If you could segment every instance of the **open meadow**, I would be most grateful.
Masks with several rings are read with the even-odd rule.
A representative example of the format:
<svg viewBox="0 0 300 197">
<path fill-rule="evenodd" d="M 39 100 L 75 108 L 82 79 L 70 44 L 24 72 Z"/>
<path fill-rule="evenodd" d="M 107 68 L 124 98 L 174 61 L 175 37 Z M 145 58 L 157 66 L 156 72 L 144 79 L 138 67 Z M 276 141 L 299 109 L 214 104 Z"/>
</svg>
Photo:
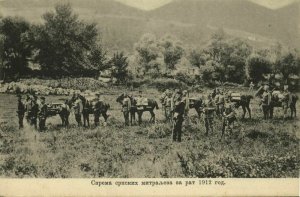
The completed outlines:
<svg viewBox="0 0 300 197">
<path fill-rule="evenodd" d="M 17 106 L 17 97 L 12 94 L 0 94 L 0 177 L 76 178 L 104 177 L 109 178 L 134 178 L 145 177 L 149 178 L 190 177 L 224 177 L 245 178 L 298 177 L 300 164 L 299 149 L 299 119 L 287 120 L 282 119 L 283 113 L 281 109 L 275 109 L 274 120 L 264 121 L 258 103 L 259 99 L 255 98 L 251 101 L 252 119 L 240 120 L 242 109 L 238 108 L 238 120 L 235 125 L 233 134 L 221 140 L 221 119 L 215 118 L 215 132 L 206 137 L 203 119 L 198 119 L 194 109 L 190 113 L 190 125 L 184 123 L 183 132 L 183 138 L 181 143 L 175 143 L 171 141 L 172 125 L 164 122 L 163 114 L 161 109 L 155 111 L 157 120 L 155 124 L 148 123 L 150 116 L 147 112 L 143 115 L 144 123 L 140 126 L 125 127 L 120 105 L 115 101 L 118 94 L 123 93 L 123 89 L 106 90 L 103 99 L 111 105 L 110 114 L 107 126 L 94 127 L 92 114 L 90 120 L 92 124 L 90 128 L 77 128 L 73 112 L 70 117 L 70 128 L 62 128 L 59 116 L 47 118 L 47 131 L 42 133 L 35 131 L 29 127 L 24 118 L 25 128 L 21 130 L 18 129 L 16 110 Z M 159 102 L 159 97 L 161 93 L 154 89 L 148 89 L 144 91 L 145 97 L 154 98 Z M 67 96 L 46 96 L 46 102 L 62 102 L 58 100 Z M 192 93 L 192 96 L 199 96 L 204 93 Z M 298 111 L 300 107 L 299 101 L 297 107 Z"/>
</svg>

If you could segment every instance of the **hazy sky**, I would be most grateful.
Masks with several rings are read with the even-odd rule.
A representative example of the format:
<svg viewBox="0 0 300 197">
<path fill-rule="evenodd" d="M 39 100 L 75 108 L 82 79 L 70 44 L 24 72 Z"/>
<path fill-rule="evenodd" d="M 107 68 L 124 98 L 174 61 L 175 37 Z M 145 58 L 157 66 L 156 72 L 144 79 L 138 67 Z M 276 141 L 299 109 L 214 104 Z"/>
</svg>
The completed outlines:
<svg viewBox="0 0 300 197">
<path fill-rule="evenodd" d="M 118 1 L 131 6 L 146 10 L 151 10 L 166 4 L 172 1 L 173 0 L 116 0 Z M 249 0 L 251 1 L 261 5 L 272 9 L 276 9 L 287 5 L 297 0 Z"/>
</svg>

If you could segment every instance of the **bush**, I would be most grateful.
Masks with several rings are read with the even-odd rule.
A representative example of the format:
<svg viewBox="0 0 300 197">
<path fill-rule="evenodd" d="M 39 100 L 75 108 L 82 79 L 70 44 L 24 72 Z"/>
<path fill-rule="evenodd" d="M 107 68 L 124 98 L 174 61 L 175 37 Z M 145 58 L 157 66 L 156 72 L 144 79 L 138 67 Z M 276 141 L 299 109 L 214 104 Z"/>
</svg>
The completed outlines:
<svg viewBox="0 0 300 197">
<path fill-rule="evenodd" d="M 187 84 L 188 85 L 192 85 L 196 83 L 196 81 L 195 77 L 192 77 L 185 73 L 180 72 L 176 74 L 175 79 L 182 82 Z"/>
<path fill-rule="evenodd" d="M 150 83 L 149 86 L 150 87 L 158 89 L 160 91 L 162 91 L 166 89 L 183 89 L 187 88 L 187 85 L 175 79 L 170 79 L 160 78 L 162 79 L 158 79 Z"/>
</svg>

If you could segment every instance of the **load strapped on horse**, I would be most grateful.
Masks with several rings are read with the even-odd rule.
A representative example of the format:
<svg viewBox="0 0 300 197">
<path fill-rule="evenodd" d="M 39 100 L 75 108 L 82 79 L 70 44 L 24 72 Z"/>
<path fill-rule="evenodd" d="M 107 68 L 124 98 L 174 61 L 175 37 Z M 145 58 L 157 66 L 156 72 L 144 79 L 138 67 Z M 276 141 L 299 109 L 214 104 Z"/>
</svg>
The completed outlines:
<svg viewBox="0 0 300 197">
<path fill-rule="evenodd" d="M 283 110 L 283 117 L 286 118 L 287 114 L 287 110 L 290 109 L 290 116 L 291 118 L 296 117 L 296 103 L 299 97 L 295 94 L 290 92 L 289 89 L 290 89 L 288 85 L 283 85 L 283 91 L 281 90 L 282 88 L 280 85 L 275 86 L 274 85 L 272 90 L 269 90 L 270 87 L 268 83 L 265 83 L 256 91 L 255 96 L 262 98 L 261 99 L 261 106 L 267 108 L 269 114 L 269 118 L 273 118 L 273 111 L 275 107 L 284 109 Z M 268 95 L 265 93 L 269 93 L 269 95 L 268 102 L 264 102 L 266 98 L 264 98 Z"/>
<path fill-rule="evenodd" d="M 247 111 L 249 115 L 250 120 L 251 119 L 251 115 L 250 102 L 253 97 L 252 95 L 248 95 L 234 92 L 233 93 L 229 93 L 228 97 L 229 101 L 235 104 L 235 108 L 238 109 L 241 105 L 243 112 L 242 119 L 244 119 Z"/>
<path fill-rule="evenodd" d="M 141 91 L 139 91 L 139 95 L 136 97 L 130 96 L 126 93 L 123 93 L 117 97 L 116 102 L 120 103 L 123 107 L 124 105 L 124 100 L 127 96 L 129 98 L 131 103 L 130 110 L 130 121 L 131 125 L 133 125 L 133 121 L 135 121 L 135 115 L 137 112 L 138 116 L 138 120 L 139 126 L 142 122 L 142 116 L 143 112 L 147 111 L 150 113 L 151 117 L 149 121 L 150 122 L 155 122 L 155 116 L 154 109 L 159 109 L 158 104 L 155 100 L 156 99 L 152 99 L 143 97 Z"/>
</svg>

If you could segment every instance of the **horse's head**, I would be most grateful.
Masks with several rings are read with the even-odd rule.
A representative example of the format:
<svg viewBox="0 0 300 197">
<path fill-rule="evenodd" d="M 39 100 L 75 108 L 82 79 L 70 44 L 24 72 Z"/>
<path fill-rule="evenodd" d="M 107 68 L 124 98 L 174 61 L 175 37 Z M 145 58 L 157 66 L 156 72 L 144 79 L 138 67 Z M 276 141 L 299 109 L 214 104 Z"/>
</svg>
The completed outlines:
<svg viewBox="0 0 300 197">
<path fill-rule="evenodd" d="M 124 93 L 123 93 L 117 97 L 116 102 L 120 103 L 121 105 L 122 103 L 122 102 L 124 99 Z"/>
</svg>

